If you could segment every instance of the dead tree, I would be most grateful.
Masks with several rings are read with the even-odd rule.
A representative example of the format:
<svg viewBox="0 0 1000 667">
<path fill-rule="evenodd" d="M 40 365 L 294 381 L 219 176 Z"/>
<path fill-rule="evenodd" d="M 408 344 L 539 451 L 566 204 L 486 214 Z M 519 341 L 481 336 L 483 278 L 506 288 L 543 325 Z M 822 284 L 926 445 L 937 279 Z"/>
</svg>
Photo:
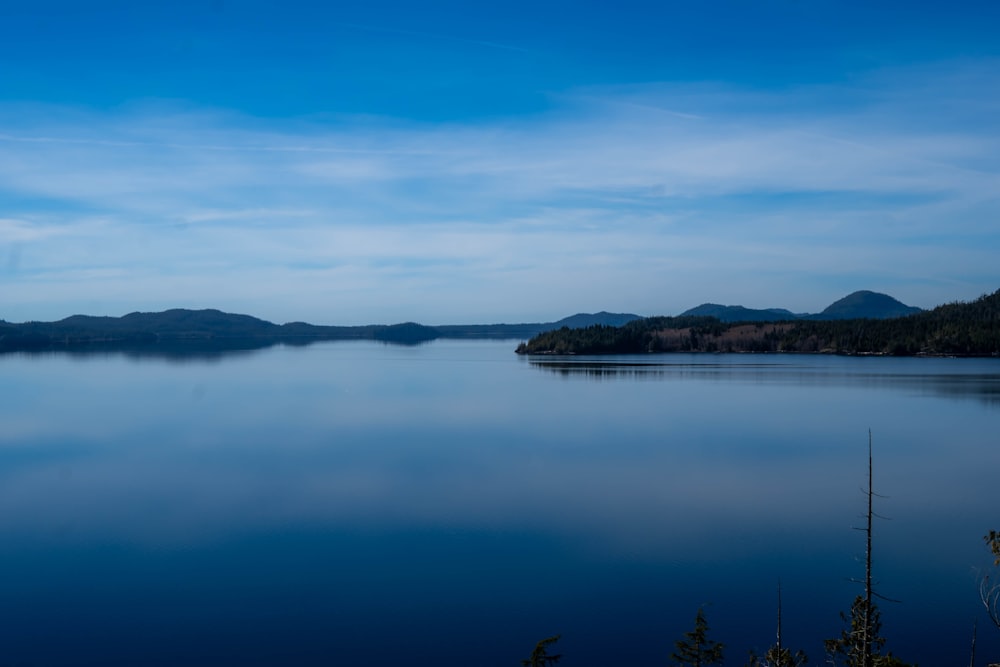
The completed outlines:
<svg viewBox="0 0 1000 667">
<path fill-rule="evenodd" d="M 893 601 L 875 592 L 873 582 L 873 521 L 875 517 L 886 519 L 873 511 L 873 498 L 880 495 L 873 491 L 872 435 L 869 429 L 868 454 L 868 486 L 863 491 L 867 499 L 866 525 L 863 529 L 866 535 L 865 564 L 865 575 L 863 580 L 852 580 L 864 586 L 863 594 L 856 597 L 848 614 L 840 614 L 846 626 L 839 638 L 826 640 L 824 644 L 831 664 L 836 664 L 840 660 L 849 667 L 879 667 L 883 665 L 899 665 L 904 664 L 891 654 L 881 655 L 886 640 L 881 635 L 881 617 L 874 598 Z"/>
</svg>

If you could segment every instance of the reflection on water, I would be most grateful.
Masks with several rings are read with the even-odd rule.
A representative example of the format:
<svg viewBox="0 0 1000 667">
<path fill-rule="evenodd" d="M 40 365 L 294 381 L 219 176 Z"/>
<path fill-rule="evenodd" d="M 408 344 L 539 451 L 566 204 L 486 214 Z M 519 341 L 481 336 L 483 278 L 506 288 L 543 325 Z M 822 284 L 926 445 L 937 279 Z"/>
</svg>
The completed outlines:
<svg viewBox="0 0 1000 667">
<path fill-rule="evenodd" d="M 215 361 L 232 358 L 236 359 L 274 347 L 284 347 L 301 348 L 330 342 L 308 338 L 268 339 L 260 338 L 200 338 L 194 339 L 163 340 L 154 343 L 142 342 L 116 342 L 106 344 L 95 342 L 59 350 L 33 350 L 10 352 L 0 352 L 0 356 L 37 358 L 52 357 L 65 357 L 77 359 L 119 357 L 134 360 L 158 360 L 181 363 L 192 361 L 196 362 Z M 372 343 L 385 346 L 418 347 L 429 341 L 403 341 L 379 340 Z"/>
<path fill-rule="evenodd" d="M 877 511 L 894 519 L 876 525 L 876 573 L 883 593 L 905 603 L 883 607 L 885 633 L 894 652 L 927 665 L 966 660 L 971 620 L 979 611 L 973 568 L 990 563 L 979 537 L 997 524 L 995 478 L 1000 456 L 995 436 L 998 360 L 892 359 L 704 355 L 526 360 L 513 354 L 509 342 L 439 341 L 420 347 L 394 347 L 368 342 L 332 343 L 187 357 L 184 364 L 127 356 L 7 355 L 0 362 L 0 664 L 298 664 L 435 664 L 448 652 L 485 666 L 517 664 L 542 637 L 563 633 L 559 648 L 570 665 L 661 664 L 702 603 L 733 664 L 741 664 L 748 649 L 765 650 L 773 635 L 774 588 L 780 577 L 785 592 L 786 638 L 822 664 L 821 640 L 840 631 L 837 614 L 851 603 L 863 547 L 859 533 L 869 427 L 875 440 Z M 981 655 L 1000 655 L 1000 638 L 980 633 Z"/>
<path fill-rule="evenodd" d="M 528 362 L 533 367 L 565 377 L 583 377 L 596 380 L 611 379 L 674 381 L 707 380 L 759 384 L 860 386 L 934 393 L 946 396 L 976 398 L 988 404 L 1000 407 L 1000 368 L 995 360 L 972 360 L 973 364 L 998 365 L 998 372 L 953 372 L 940 370 L 940 360 L 914 359 L 880 359 L 886 365 L 897 363 L 903 366 L 925 364 L 939 370 L 933 372 L 912 368 L 868 370 L 861 365 L 842 366 L 838 364 L 774 363 L 759 362 L 731 363 L 732 355 L 720 355 L 707 361 L 693 362 L 678 362 L 634 358 L 629 359 L 571 358 L 533 358 Z M 946 360 L 952 365 L 960 365 L 970 360 Z"/>
</svg>

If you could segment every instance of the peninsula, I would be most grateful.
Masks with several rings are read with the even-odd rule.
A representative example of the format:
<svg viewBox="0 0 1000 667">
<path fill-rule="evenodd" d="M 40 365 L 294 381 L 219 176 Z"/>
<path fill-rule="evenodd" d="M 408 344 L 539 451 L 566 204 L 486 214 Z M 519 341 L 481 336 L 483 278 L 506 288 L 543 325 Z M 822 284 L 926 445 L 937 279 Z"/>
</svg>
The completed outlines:
<svg viewBox="0 0 1000 667">
<path fill-rule="evenodd" d="M 1000 356 L 1000 294 L 1000 290 L 968 303 L 953 303 L 896 317 L 843 317 L 848 308 L 835 308 L 830 319 L 791 315 L 772 318 L 772 309 L 765 318 L 724 322 L 717 317 L 693 314 L 676 317 L 656 317 L 633 321 L 619 327 L 593 326 L 581 329 L 564 328 L 539 334 L 517 348 L 517 354 L 611 354 L 665 352 L 775 352 L 915 356 Z"/>
</svg>

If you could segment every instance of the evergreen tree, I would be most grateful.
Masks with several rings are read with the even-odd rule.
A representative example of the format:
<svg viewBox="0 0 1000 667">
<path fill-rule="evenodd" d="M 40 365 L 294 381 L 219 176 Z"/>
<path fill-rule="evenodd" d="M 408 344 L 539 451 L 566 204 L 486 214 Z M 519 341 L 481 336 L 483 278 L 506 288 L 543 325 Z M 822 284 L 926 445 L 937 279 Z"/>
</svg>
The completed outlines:
<svg viewBox="0 0 1000 667">
<path fill-rule="evenodd" d="M 881 653 L 886 641 L 881 634 L 881 617 L 878 608 L 873 603 L 868 608 L 865 596 L 859 594 L 852 605 L 850 614 L 840 613 L 846 627 L 842 630 L 839 638 L 825 640 L 824 644 L 831 664 L 852 667 L 905 667 L 908 665 L 890 652 L 884 655 Z"/>
<path fill-rule="evenodd" d="M 873 492 L 872 438 L 869 430 L 868 486 L 865 492 L 867 499 L 866 548 L 864 593 L 855 598 L 849 614 L 840 613 L 845 626 L 838 638 L 825 640 L 824 645 L 832 665 L 842 664 L 848 667 L 886 667 L 906 664 L 890 654 L 885 655 L 881 653 L 886 640 L 881 635 L 881 620 L 880 613 L 874 601 L 875 593 L 873 589 L 872 566 L 872 547 L 873 497 L 877 494 Z"/>
<path fill-rule="evenodd" d="M 758 657 L 752 650 L 746 667 L 801 667 L 807 664 L 807 657 L 805 653 L 801 651 L 797 651 L 793 654 L 791 650 L 786 648 L 779 648 L 776 644 L 767 650 L 762 657 Z"/>
<path fill-rule="evenodd" d="M 1000 531 L 991 530 L 988 534 L 984 536 L 984 540 L 990 548 L 995 559 L 994 561 L 994 565 L 1000 565 Z"/>
<path fill-rule="evenodd" d="M 699 608 L 696 617 L 694 630 L 685 633 L 685 638 L 675 642 L 676 651 L 670 655 L 677 666 L 704 667 L 709 665 L 722 664 L 724 645 L 708 638 L 709 627 L 703 613 L 703 609 Z"/>
<path fill-rule="evenodd" d="M 781 589 L 780 582 L 778 586 L 777 609 L 777 622 L 776 643 L 769 648 L 763 656 L 759 657 L 751 650 L 747 667 L 801 667 L 807 663 L 807 655 L 800 650 L 793 654 L 791 650 L 783 646 Z"/>
<path fill-rule="evenodd" d="M 551 655 L 548 654 L 548 648 L 560 639 L 560 635 L 556 635 L 542 640 L 537 643 L 529 658 L 520 660 L 522 667 L 549 667 L 556 664 L 561 658 L 561 654 Z"/>
</svg>

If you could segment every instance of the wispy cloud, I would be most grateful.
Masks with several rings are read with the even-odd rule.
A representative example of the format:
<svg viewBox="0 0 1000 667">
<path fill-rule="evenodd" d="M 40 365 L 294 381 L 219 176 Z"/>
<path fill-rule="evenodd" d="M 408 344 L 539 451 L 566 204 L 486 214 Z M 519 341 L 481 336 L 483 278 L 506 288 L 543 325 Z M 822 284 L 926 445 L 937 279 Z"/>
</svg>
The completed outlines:
<svg viewBox="0 0 1000 667">
<path fill-rule="evenodd" d="M 574 310 L 626 308 L 647 314 L 673 312 L 710 299 L 812 310 L 854 288 L 884 289 L 923 307 L 995 288 L 999 276 L 985 248 L 1000 241 L 995 223 L 1000 185 L 999 81 L 987 66 L 960 64 L 874 75 L 851 86 L 752 91 L 705 85 L 635 86 L 561 95 L 559 106 L 542 115 L 474 124 L 431 125 L 346 117 L 323 121 L 253 119 L 220 111 L 140 107 L 113 112 L 0 106 L 0 243 L 18 251 L 3 277 L 5 319 L 58 317 L 71 299 L 101 304 L 113 314 L 132 309 L 190 305 L 236 307 L 276 319 L 327 319 L 315 313 L 336 312 L 340 321 L 512 319 L 553 318 Z"/>
</svg>

